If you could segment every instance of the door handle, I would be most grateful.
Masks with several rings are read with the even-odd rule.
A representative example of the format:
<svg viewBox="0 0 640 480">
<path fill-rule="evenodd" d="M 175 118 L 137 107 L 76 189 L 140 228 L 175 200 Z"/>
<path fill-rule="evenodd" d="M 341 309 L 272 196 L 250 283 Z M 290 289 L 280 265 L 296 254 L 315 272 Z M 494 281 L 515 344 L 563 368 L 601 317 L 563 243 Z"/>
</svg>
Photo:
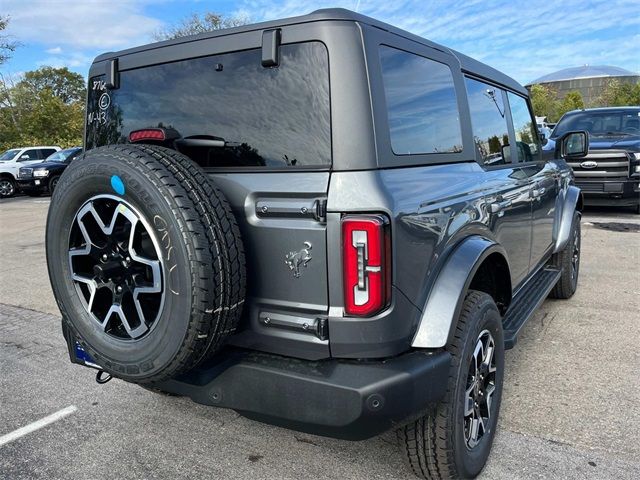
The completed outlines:
<svg viewBox="0 0 640 480">
<path fill-rule="evenodd" d="M 504 210 L 512 205 L 512 201 L 510 200 L 503 200 L 505 201 L 494 202 L 490 204 L 490 212 L 493 213 L 498 213 Z"/>
<path fill-rule="evenodd" d="M 534 198 L 538 198 L 542 196 L 546 192 L 546 188 L 545 187 L 541 187 L 539 188 L 535 188 L 531 190 L 531 197 Z"/>
</svg>

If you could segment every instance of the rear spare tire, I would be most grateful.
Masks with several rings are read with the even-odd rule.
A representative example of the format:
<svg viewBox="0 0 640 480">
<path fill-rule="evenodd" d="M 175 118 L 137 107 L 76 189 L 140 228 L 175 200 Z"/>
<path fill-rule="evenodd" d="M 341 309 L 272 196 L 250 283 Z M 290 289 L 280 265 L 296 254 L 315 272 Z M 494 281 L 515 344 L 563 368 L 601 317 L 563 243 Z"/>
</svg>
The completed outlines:
<svg viewBox="0 0 640 480">
<path fill-rule="evenodd" d="M 236 221 L 223 194 L 209 182 L 204 172 L 186 157 L 174 151 L 160 147 L 140 145 L 113 145 L 88 151 L 69 166 L 54 190 L 47 220 L 46 246 L 49 276 L 63 319 L 83 347 L 105 371 L 123 379 L 140 383 L 155 383 L 187 371 L 218 350 L 228 335 L 234 331 L 241 313 L 245 291 L 245 268 L 243 247 Z"/>
</svg>

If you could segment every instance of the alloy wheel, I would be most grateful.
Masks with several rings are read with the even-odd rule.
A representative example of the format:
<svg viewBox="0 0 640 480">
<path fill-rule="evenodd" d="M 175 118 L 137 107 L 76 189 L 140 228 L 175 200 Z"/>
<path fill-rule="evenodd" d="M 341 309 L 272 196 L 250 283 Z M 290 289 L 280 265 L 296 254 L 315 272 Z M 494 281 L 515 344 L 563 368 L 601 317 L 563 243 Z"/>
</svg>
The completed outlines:
<svg viewBox="0 0 640 480">
<path fill-rule="evenodd" d="M 13 182 L 7 179 L 1 179 L 0 182 L 0 197 L 8 197 L 14 194 L 15 192 L 15 188 Z"/>
<path fill-rule="evenodd" d="M 69 239 L 69 266 L 75 288 L 87 312 L 106 334 L 122 340 L 133 340 L 141 338 L 153 328 L 162 310 L 164 299 L 163 265 L 158 242 L 147 220 L 133 207 L 119 198 L 108 195 L 100 195 L 90 199 L 76 212 Z"/>
<path fill-rule="evenodd" d="M 489 330 L 483 330 L 479 335 L 476 342 L 469 366 L 464 401 L 464 430 L 467 447 L 471 449 L 477 446 L 490 429 L 491 415 L 492 398 L 496 388 L 495 340 Z"/>
<path fill-rule="evenodd" d="M 572 281 L 576 279 L 578 274 L 580 258 L 580 237 L 576 231 L 574 232 L 573 239 L 571 265 L 572 270 L 571 271 L 571 275 Z"/>
</svg>

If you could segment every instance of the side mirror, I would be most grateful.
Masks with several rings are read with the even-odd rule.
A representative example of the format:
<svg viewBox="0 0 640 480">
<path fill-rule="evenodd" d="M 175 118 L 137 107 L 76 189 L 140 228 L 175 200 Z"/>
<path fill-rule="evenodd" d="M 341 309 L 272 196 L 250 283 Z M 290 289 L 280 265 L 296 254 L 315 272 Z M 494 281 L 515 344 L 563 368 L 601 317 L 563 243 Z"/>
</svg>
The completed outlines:
<svg viewBox="0 0 640 480">
<path fill-rule="evenodd" d="M 588 132 L 584 131 L 567 132 L 560 140 L 560 153 L 562 158 L 581 158 L 587 156 L 589 151 L 589 139 Z"/>
<path fill-rule="evenodd" d="M 20 157 L 20 160 L 29 160 L 30 158 L 28 154 L 25 154 Z"/>
<path fill-rule="evenodd" d="M 511 161 L 511 146 L 509 144 L 501 146 L 501 149 L 502 163 L 510 163 Z"/>
</svg>

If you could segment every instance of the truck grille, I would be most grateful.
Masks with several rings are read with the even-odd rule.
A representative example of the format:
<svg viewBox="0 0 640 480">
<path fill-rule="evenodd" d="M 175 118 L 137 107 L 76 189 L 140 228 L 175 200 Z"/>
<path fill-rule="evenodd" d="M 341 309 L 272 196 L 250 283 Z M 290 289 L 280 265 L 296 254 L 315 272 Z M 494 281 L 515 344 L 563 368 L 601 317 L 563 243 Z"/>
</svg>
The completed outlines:
<svg viewBox="0 0 640 480">
<path fill-rule="evenodd" d="M 21 169 L 20 167 L 18 174 L 18 178 L 31 178 L 33 175 L 33 168 L 23 167 Z"/>
<path fill-rule="evenodd" d="M 587 156 L 577 161 L 567 163 L 573 169 L 576 179 L 591 180 L 591 179 L 622 180 L 627 179 L 629 175 L 629 168 L 630 162 L 627 152 L 623 150 L 591 150 Z"/>
</svg>

